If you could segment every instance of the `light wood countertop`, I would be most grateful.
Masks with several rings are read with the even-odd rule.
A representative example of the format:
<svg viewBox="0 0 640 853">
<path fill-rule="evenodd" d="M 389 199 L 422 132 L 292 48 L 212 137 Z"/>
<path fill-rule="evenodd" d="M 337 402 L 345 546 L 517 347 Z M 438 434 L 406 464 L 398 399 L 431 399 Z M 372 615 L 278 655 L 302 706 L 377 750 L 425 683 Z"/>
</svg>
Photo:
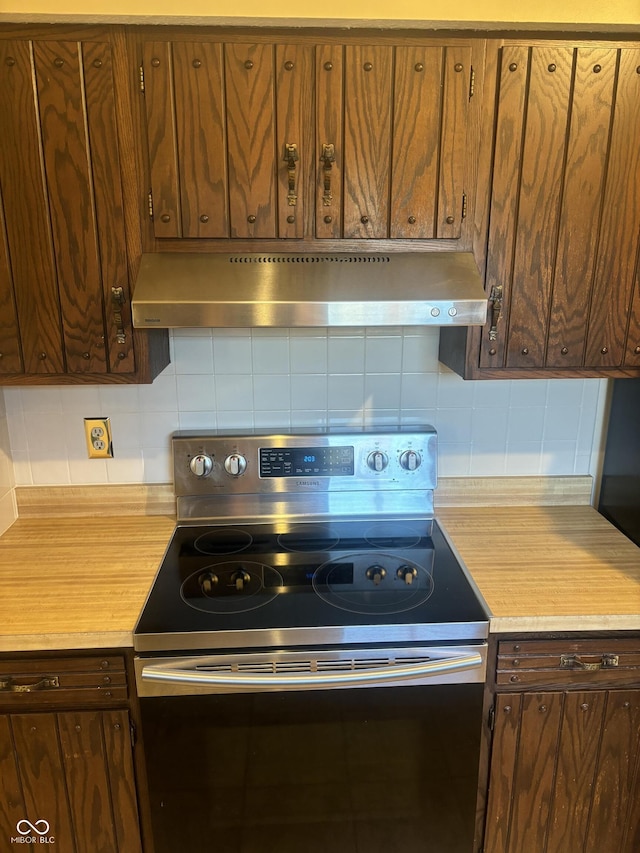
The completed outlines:
<svg viewBox="0 0 640 853">
<path fill-rule="evenodd" d="M 558 506 L 516 507 L 467 507 L 443 508 L 437 512 L 437 516 L 484 598 L 492 615 L 491 632 L 539 631 L 640 630 L 640 549 L 590 506 Z"/>
<path fill-rule="evenodd" d="M 492 631 L 543 631 L 640 630 L 640 550 L 589 506 L 441 507 L 436 514 L 492 612 Z M 132 631 L 175 524 L 172 516 L 137 516 L 121 518 L 20 518 L 0 539 L 0 652 L 92 648 L 131 647 Z"/>
<path fill-rule="evenodd" d="M 175 519 L 169 516 L 130 516 L 121 518 L 80 518 L 18 519 L 0 539 L 0 652 L 14 651 L 123 647 L 132 647 L 132 631 L 175 524 Z"/>
</svg>

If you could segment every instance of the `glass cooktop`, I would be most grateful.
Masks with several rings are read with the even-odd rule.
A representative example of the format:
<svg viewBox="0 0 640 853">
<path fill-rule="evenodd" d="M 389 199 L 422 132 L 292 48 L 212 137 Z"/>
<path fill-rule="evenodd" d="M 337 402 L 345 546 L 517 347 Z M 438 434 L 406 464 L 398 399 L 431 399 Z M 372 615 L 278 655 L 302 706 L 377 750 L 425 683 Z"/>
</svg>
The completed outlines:
<svg viewBox="0 0 640 853">
<path fill-rule="evenodd" d="M 487 637 L 487 614 L 437 524 L 430 519 L 420 520 L 350 521 L 213 526 L 177 526 L 135 630 L 134 643 L 136 650 L 162 650 L 258 647 L 287 644 L 395 641 L 452 640 Z"/>
</svg>

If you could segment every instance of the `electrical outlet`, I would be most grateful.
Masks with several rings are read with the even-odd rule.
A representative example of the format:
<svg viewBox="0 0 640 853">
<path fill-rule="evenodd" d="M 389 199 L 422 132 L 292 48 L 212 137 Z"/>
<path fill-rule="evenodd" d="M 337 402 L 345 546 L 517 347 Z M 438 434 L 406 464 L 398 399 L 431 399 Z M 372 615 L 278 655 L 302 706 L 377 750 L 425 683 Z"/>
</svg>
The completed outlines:
<svg viewBox="0 0 640 853">
<path fill-rule="evenodd" d="M 109 458 L 113 457 L 112 439 L 111 434 L 110 418 L 84 418 L 85 434 L 89 458 Z"/>
</svg>

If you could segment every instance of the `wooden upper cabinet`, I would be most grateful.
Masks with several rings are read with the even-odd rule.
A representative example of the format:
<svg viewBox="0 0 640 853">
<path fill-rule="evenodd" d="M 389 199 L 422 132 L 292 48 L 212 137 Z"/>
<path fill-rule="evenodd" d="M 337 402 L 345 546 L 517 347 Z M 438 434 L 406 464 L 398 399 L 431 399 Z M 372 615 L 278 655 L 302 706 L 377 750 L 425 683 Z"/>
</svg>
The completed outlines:
<svg viewBox="0 0 640 853">
<path fill-rule="evenodd" d="M 0 323 L 0 377 L 2 381 L 47 379 L 65 381 L 133 376 L 138 371 L 129 306 L 129 269 L 118 130 L 113 47 L 109 42 L 18 38 L 0 38 Z"/>
<path fill-rule="evenodd" d="M 411 40 L 412 44 L 343 42 L 255 43 L 241 39 L 206 40 L 198 33 L 198 40 L 144 41 L 141 51 L 154 238 L 329 239 L 459 239 L 474 176 L 470 167 L 470 101 L 473 89 L 473 50 L 470 42 L 448 45 Z"/>
<path fill-rule="evenodd" d="M 143 68 L 154 234 L 160 238 L 256 238 L 299 237 L 303 235 L 305 194 L 311 160 L 312 132 L 309 116 L 312 67 L 312 48 L 295 45 L 173 41 L 145 43 Z"/>
<path fill-rule="evenodd" d="M 640 244 L 640 147 L 640 48 L 603 45 L 570 46 L 558 43 L 537 45 L 505 44 L 500 53 L 486 277 L 490 302 L 489 321 L 482 335 L 479 368 L 528 368 L 572 372 L 640 367 L 640 329 L 638 324 L 637 261 Z"/>
</svg>

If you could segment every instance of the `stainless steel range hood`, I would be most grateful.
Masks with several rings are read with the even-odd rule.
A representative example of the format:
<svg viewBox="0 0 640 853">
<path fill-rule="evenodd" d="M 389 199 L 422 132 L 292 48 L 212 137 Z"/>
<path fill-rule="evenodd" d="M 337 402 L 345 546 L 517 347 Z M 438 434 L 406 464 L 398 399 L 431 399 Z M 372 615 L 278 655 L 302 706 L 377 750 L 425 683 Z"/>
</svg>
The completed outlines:
<svg viewBox="0 0 640 853">
<path fill-rule="evenodd" d="M 132 299 L 133 324 L 140 328 L 212 327 L 304 327 L 427 325 L 483 325 L 486 319 L 487 301 L 479 273 L 471 253 L 432 252 L 428 253 L 351 254 L 329 253 L 325 254 L 253 253 L 221 254 L 157 253 L 143 255 Z"/>
</svg>

